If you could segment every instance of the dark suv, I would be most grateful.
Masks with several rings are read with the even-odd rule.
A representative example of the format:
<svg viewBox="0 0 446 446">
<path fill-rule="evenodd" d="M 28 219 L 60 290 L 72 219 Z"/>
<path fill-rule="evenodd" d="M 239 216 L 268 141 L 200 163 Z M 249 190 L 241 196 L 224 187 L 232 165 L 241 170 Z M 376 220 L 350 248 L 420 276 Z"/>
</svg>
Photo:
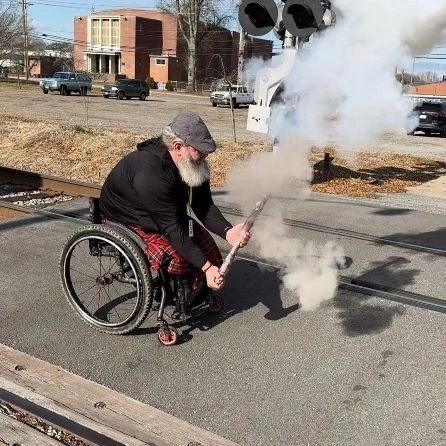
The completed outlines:
<svg viewBox="0 0 446 446">
<path fill-rule="evenodd" d="M 415 106 L 413 113 L 418 120 L 417 126 L 411 133 L 412 135 L 416 131 L 421 131 L 428 136 L 432 133 L 440 133 L 442 137 L 446 136 L 446 102 L 432 102 L 424 101 Z"/>
<path fill-rule="evenodd" d="M 115 97 L 120 100 L 125 98 L 129 100 L 133 97 L 138 98 L 143 101 L 144 101 L 149 94 L 149 87 L 147 82 L 141 80 L 129 79 L 121 79 L 123 80 L 118 80 L 111 85 L 104 85 L 101 90 L 104 97 L 105 98 Z"/>
</svg>

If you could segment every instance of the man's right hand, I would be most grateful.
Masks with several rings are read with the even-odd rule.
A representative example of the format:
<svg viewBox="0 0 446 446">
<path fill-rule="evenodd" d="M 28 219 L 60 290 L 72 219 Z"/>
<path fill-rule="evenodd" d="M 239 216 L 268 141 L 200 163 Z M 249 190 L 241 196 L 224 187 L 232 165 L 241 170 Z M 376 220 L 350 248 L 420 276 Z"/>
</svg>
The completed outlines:
<svg viewBox="0 0 446 446">
<path fill-rule="evenodd" d="M 223 288 L 224 284 L 224 279 L 221 275 L 217 266 L 211 266 L 205 271 L 207 286 L 210 288 L 217 291 Z"/>
</svg>

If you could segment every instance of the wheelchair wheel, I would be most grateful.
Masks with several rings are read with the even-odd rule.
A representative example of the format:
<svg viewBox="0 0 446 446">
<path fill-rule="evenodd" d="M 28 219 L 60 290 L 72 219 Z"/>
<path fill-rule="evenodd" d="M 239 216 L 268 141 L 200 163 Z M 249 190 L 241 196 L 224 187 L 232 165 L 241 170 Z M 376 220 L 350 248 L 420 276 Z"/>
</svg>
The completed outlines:
<svg viewBox="0 0 446 446">
<path fill-rule="evenodd" d="M 152 306 L 151 278 L 147 259 L 141 249 L 127 236 L 119 230 L 101 225 L 89 225 L 79 229 L 69 237 L 62 251 L 60 263 L 60 274 L 62 286 L 69 302 L 76 312 L 91 326 L 103 332 L 110 334 L 127 334 L 134 330 L 143 323 Z"/>
</svg>

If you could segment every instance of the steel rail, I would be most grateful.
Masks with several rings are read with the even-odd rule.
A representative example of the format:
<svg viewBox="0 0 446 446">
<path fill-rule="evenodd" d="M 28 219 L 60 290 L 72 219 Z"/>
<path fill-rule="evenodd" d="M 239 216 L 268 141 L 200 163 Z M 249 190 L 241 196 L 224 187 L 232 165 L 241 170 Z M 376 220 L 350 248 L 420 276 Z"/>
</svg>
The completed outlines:
<svg viewBox="0 0 446 446">
<path fill-rule="evenodd" d="M 339 288 L 369 296 L 383 298 L 388 300 L 419 307 L 439 312 L 446 313 L 446 301 L 438 298 L 408 291 L 385 286 L 376 283 L 360 280 L 362 279 L 339 275 Z M 284 267 L 278 263 L 264 260 L 251 255 L 238 255 L 234 258 L 241 260 L 257 264 L 278 270 L 283 270 Z"/>
<path fill-rule="evenodd" d="M 63 178 L 10 168 L 0 167 L 0 180 L 5 181 L 9 181 L 14 184 L 31 186 L 40 189 L 53 191 L 58 193 L 72 196 L 99 197 L 101 188 L 101 185 L 97 184 Z"/>
<path fill-rule="evenodd" d="M 124 444 L 74 421 L 55 412 L 49 410 L 29 400 L 8 391 L 4 389 L 0 388 L 0 401 L 8 404 L 16 410 L 29 414 L 36 418 L 45 422 L 51 426 L 59 429 L 74 436 L 92 446 L 125 446 Z"/>
<path fill-rule="evenodd" d="M 314 223 L 310 223 L 289 218 L 284 218 L 283 221 L 288 226 L 295 227 L 312 231 L 342 236 L 347 238 L 373 242 L 377 244 L 393 246 L 409 250 L 431 254 L 441 256 L 446 256 L 446 250 L 400 241 L 392 240 L 384 237 L 380 237 L 354 231 L 331 227 Z M 219 208 L 224 214 L 243 217 L 247 215 L 247 214 L 237 209 L 223 206 L 219 206 Z M 262 216 L 268 216 L 268 212 L 264 212 Z"/>
<path fill-rule="evenodd" d="M 11 218 L 21 217 L 33 212 L 33 210 L 28 208 L 26 208 L 23 206 L 15 205 L 5 201 L 1 200 L 0 201 L 0 217 Z"/>
</svg>

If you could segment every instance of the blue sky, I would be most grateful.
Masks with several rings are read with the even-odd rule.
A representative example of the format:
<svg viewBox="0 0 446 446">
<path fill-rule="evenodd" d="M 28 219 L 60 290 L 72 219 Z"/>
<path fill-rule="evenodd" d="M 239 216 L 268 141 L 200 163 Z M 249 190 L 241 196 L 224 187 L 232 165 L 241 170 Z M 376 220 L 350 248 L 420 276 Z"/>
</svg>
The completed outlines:
<svg viewBox="0 0 446 446">
<path fill-rule="evenodd" d="M 94 10 L 99 11 L 99 10 L 131 7 L 145 9 L 152 9 L 156 8 L 157 0 L 134 0 L 130 1 L 122 0 L 80 0 L 76 2 L 76 0 L 30 0 L 29 13 L 30 20 L 34 24 L 36 32 L 69 39 L 73 39 L 73 18 L 77 16 L 86 15 L 90 14 Z M 446 74 L 446 47 L 436 48 L 432 53 L 445 58 L 436 60 L 430 59 L 416 59 L 414 62 L 414 72 L 427 71 L 435 71 L 440 74 Z M 229 6 L 230 0 L 223 2 L 228 5 L 225 13 L 233 13 L 236 17 L 236 11 Z M 238 24 L 235 19 L 230 29 L 237 29 Z M 275 40 L 272 34 L 264 37 Z M 412 67 L 406 67 L 406 71 L 411 71 Z"/>
<path fill-rule="evenodd" d="M 134 0 L 130 1 L 120 0 L 80 0 L 76 2 L 75 0 L 29 0 L 30 5 L 28 9 L 29 18 L 34 25 L 37 32 L 59 36 L 65 38 L 73 38 L 73 21 L 74 17 L 88 15 L 94 10 L 98 11 L 107 9 L 124 8 L 129 7 L 143 9 L 156 9 L 156 0 Z"/>
</svg>

